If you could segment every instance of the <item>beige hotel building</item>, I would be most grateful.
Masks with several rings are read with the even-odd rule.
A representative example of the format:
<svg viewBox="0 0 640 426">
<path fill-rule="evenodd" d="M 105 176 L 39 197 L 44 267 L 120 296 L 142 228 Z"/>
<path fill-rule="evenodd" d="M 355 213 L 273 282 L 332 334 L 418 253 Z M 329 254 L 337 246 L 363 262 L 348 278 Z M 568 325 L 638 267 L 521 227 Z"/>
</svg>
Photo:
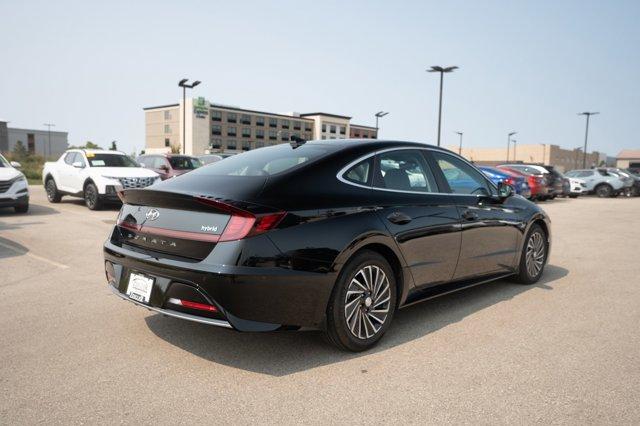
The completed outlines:
<svg viewBox="0 0 640 426">
<path fill-rule="evenodd" d="M 316 139 L 377 138 L 377 131 L 375 127 L 351 124 L 351 117 L 320 112 L 284 114 L 252 110 L 211 103 L 201 97 L 186 99 L 185 140 L 185 147 L 183 151 L 183 102 L 145 108 L 145 153 L 169 152 L 173 149 L 191 155 L 199 155 L 207 153 L 231 152 L 235 153 L 290 141 L 291 135 L 308 140 Z"/>
</svg>

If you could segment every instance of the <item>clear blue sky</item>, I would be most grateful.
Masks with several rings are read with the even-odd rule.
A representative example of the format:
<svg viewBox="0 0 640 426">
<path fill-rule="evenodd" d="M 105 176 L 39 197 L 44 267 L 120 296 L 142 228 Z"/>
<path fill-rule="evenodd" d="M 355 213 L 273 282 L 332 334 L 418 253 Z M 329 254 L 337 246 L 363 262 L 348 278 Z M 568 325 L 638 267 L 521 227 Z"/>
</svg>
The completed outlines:
<svg viewBox="0 0 640 426">
<path fill-rule="evenodd" d="M 353 122 L 373 125 L 373 114 L 380 109 L 392 112 L 381 123 L 381 137 L 436 142 L 438 76 L 424 72 L 431 65 L 458 65 L 461 69 L 445 77 L 443 144 L 457 144 L 456 130 L 463 130 L 467 146 L 504 146 L 508 131 L 516 130 L 518 143 L 550 143 L 573 149 L 583 143 L 584 119 L 575 113 L 589 109 L 602 112 L 591 121 L 590 148 L 614 155 L 622 148 L 640 148 L 640 1 L 437 1 L 171 1 L 45 2 L 0 0 L 0 117 L 12 122 L 10 126 L 43 128 L 42 123 L 56 122 L 56 129 L 68 130 L 72 145 L 90 140 L 106 147 L 114 138 L 125 151 L 144 147 L 144 106 L 177 102 L 180 96 L 177 80 L 186 77 L 204 81 L 194 94 L 211 101 L 276 112 L 324 111 L 354 116 Z"/>
</svg>

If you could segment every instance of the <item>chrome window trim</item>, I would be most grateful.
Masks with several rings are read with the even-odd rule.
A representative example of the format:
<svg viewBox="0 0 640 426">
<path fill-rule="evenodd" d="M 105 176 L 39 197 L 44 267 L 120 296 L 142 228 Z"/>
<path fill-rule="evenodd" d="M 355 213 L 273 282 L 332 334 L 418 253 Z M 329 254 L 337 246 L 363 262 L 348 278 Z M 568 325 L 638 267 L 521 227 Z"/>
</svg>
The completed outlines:
<svg viewBox="0 0 640 426">
<path fill-rule="evenodd" d="M 355 183 L 344 178 L 344 175 L 350 168 L 363 161 L 380 154 L 392 151 L 403 150 L 424 150 L 441 153 L 461 160 L 480 173 L 480 175 L 484 178 L 488 185 L 492 186 L 497 192 L 497 186 L 486 177 L 483 172 L 465 159 L 453 153 L 427 147 L 419 147 L 414 146 L 410 147 L 402 147 L 388 148 L 381 150 L 377 150 L 371 153 L 362 156 L 348 164 L 338 171 L 336 178 L 340 181 L 346 184 L 366 189 L 398 193 L 404 193 L 426 195 L 439 195 L 462 196 L 468 197 L 471 196 L 479 197 L 482 195 L 466 194 L 461 194 L 442 192 L 433 192 L 411 191 L 373 187 L 373 178 L 370 186 Z"/>
</svg>

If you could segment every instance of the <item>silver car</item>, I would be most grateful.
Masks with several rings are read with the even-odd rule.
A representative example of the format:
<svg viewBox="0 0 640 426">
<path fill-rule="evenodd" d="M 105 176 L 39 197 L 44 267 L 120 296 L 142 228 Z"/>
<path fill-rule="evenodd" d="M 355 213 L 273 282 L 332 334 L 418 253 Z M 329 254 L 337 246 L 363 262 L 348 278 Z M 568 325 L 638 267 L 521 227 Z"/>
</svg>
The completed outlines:
<svg viewBox="0 0 640 426">
<path fill-rule="evenodd" d="M 577 178 L 582 180 L 586 183 L 586 191 L 595 193 L 597 196 L 602 198 L 615 196 L 624 191 L 625 183 L 620 178 L 609 173 L 605 170 L 591 169 L 583 169 L 581 170 L 573 170 L 565 173 L 565 176 L 571 178 Z"/>
</svg>

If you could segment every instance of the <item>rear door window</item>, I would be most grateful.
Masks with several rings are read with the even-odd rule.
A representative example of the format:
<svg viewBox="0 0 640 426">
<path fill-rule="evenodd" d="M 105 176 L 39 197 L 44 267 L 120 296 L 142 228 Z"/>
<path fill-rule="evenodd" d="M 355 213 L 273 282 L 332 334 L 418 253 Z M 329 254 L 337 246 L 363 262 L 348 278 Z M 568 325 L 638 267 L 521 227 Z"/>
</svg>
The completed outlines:
<svg viewBox="0 0 640 426">
<path fill-rule="evenodd" d="M 390 190 L 401 191 L 431 193 L 438 192 L 434 176 L 428 167 L 424 157 L 419 150 L 396 150 L 379 154 L 376 158 L 376 170 L 373 185 L 378 188 Z"/>
<path fill-rule="evenodd" d="M 360 162 L 349 169 L 341 176 L 349 182 L 357 183 L 355 184 L 365 185 L 369 184 L 370 180 L 372 165 L 372 159 L 370 158 Z"/>
</svg>

